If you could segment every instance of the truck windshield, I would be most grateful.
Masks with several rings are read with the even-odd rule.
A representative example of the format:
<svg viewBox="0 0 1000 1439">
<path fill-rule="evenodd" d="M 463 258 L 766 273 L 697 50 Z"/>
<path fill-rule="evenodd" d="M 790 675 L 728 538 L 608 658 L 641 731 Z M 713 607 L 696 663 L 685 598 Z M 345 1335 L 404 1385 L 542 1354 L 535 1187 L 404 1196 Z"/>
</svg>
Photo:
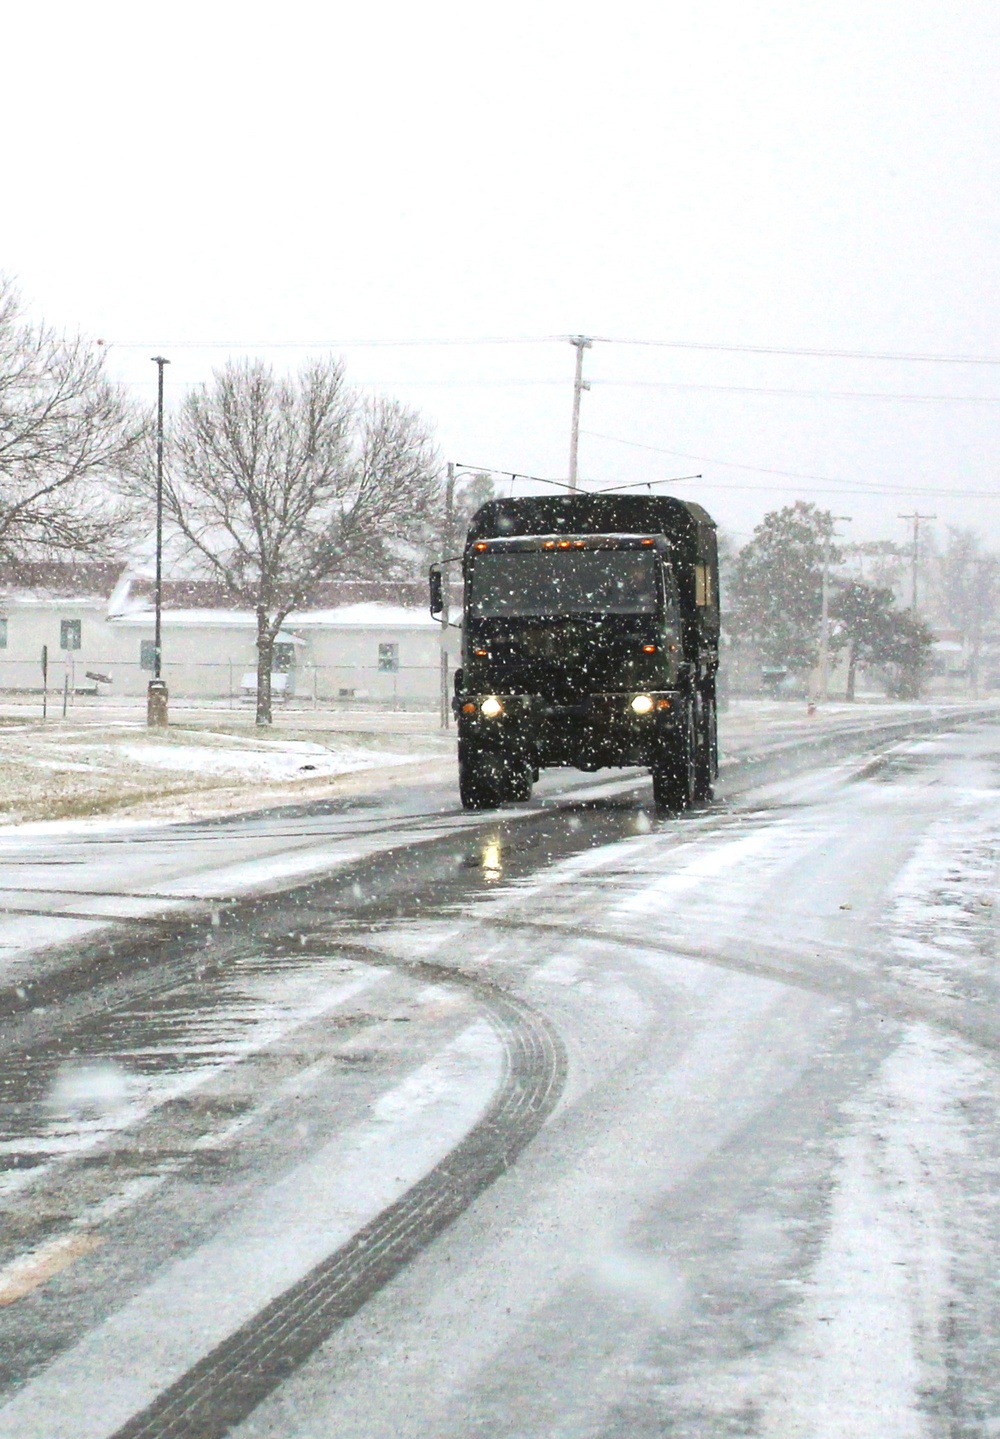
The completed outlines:
<svg viewBox="0 0 1000 1439">
<path fill-rule="evenodd" d="M 472 567 L 470 613 L 477 617 L 531 617 L 579 614 L 620 614 L 653 613 L 657 610 L 656 560 L 653 552 L 594 549 L 581 551 L 493 551 L 476 555 Z"/>
</svg>

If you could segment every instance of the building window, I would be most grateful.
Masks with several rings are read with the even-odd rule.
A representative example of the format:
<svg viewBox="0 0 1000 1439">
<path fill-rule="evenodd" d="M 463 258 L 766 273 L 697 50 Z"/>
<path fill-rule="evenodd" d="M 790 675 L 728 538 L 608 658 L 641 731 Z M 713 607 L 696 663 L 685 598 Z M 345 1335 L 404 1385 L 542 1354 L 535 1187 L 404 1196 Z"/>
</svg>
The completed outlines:
<svg viewBox="0 0 1000 1439">
<path fill-rule="evenodd" d="M 142 640 L 140 646 L 140 666 L 143 671 L 147 671 L 151 673 L 155 673 L 156 661 L 156 645 L 154 640 Z"/>
<path fill-rule="evenodd" d="M 399 668 L 398 643 L 380 643 L 378 647 L 378 671 L 383 672 L 397 672 Z"/>
<path fill-rule="evenodd" d="M 81 620 L 61 620 L 60 625 L 60 649 L 64 651 L 79 650 L 81 646 Z"/>
<path fill-rule="evenodd" d="M 7 648 L 8 642 L 8 622 L 7 618 L 0 618 L 0 648 Z"/>
<path fill-rule="evenodd" d="M 272 672 L 281 673 L 289 673 L 295 666 L 295 645 L 290 642 L 276 642 L 273 647 L 272 658 Z"/>
</svg>

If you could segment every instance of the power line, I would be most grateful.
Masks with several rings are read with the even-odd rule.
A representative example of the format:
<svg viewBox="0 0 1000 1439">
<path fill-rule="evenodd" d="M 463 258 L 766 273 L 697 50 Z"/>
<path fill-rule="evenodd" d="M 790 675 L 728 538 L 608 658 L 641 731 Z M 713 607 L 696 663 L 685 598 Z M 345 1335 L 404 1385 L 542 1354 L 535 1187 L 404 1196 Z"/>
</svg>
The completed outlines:
<svg viewBox="0 0 1000 1439">
<path fill-rule="evenodd" d="M 312 339 L 278 340 L 228 339 L 197 339 L 160 341 L 138 340 L 96 340 L 97 345 L 117 349 L 147 348 L 152 344 L 159 344 L 177 349 L 211 349 L 224 348 L 257 350 L 272 349 L 332 349 L 429 347 L 546 344 L 562 340 L 561 336 L 548 335 L 544 336 L 524 336 L 454 337 L 348 340 Z"/>
<path fill-rule="evenodd" d="M 755 466 L 657 446 L 583 429 L 582 434 L 609 442 L 651 452 L 764 475 L 798 479 L 820 484 L 837 486 L 824 493 L 864 495 L 893 494 L 907 494 L 984 500 L 997 498 L 995 493 L 987 491 L 927 487 L 899 486 L 885 483 L 865 485 L 864 482 L 774 468 Z M 734 485 L 710 480 L 706 482 L 716 488 L 753 490 L 760 487 L 749 485 Z M 791 492 L 794 487 L 768 486 L 773 490 Z"/>
<path fill-rule="evenodd" d="M 1000 396 L 940 395 L 903 392 L 869 392 L 816 389 L 807 390 L 798 388 L 728 385 L 697 382 L 642 380 L 614 380 L 597 378 L 590 381 L 592 387 L 648 388 L 771 395 L 789 397 L 876 400 L 929 403 L 971 403 L 1000 404 Z"/>
<path fill-rule="evenodd" d="M 463 462 L 454 462 L 457 470 L 476 475 L 501 476 L 511 481 L 511 487 L 518 479 L 537 483 L 548 484 L 568 490 L 572 488 L 567 481 L 532 475 L 521 472 L 509 471 L 495 467 L 468 464 Z"/>
<path fill-rule="evenodd" d="M 122 349 L 147 348 L 151 345 L 167 345 L 176 349 L 330 349 L 431 347 L 546 344 L 573 340 L 569 335 L 523 335 L 518 336 L 448 337 L 421 337 L 339 340 L 321 339 L 259 340 L 240 338 L 223 339 L 135 340 L 97 340 L 97 344 Z M 638 339 L 609 336 L 593 337 L 599 343 L 626 347 L 655 348 L 705 352 L 889 362 L 999 366 L 1000 357 L 955 354 L 852 350 L 815 347 L 789 347 L 675 340 Z"/>
<path fill-rule="evenodd" d="M 464 474 L 500 476 L 510 480 L 512 489 L 515 482 L 519 480 L 550 485 L 579 494 L 578 487 L 564 480 L 538 476 L 491 467 L 470 465 L 462 462 L 455 462 L 449 469 Z M 596 490 L 589 490 L 584 493 L 597 495 L 635 488 L 648 488 L 652 485 L 678 483 L 701 479 L 701 474 L 660 479 L 631 481 L 627 484 L 611 486 Z"/>
<path fill-rule="evenodd" d="M 666 390 L 695 391 L 818 399 L 867 400 L 923 403 L 1000 404 L 1000 396 L 940 395 L 899 392 L 869 392 L 711 384 L 712 383 L 639 380 L 597 379 L 581 381 L 581 388 L 653 388 Z M 404 378 L 362 378 L 353 382 L 358 385 L 424 389 L 480 388 L 565 387 L 566 380 L 551 377 L 519 378 L 507 377 L 446 379 L 408 377 Z M 136 381 L 137 387 L 145 382 Z"/>
<path fill-rule="evenodd" d="M 619 345 L 727 353 L 734 353 L 799 357 L 851 359 L 855 360 L 918 363 L 945 363 L 995 366 L 1000 365 L 1000 357 L 992 357 L 930 353 L 911 353 L 795 347 L 761 346 L 684 341 L 667 341 L 595 336 L 596 342 Z"/>
</svg>

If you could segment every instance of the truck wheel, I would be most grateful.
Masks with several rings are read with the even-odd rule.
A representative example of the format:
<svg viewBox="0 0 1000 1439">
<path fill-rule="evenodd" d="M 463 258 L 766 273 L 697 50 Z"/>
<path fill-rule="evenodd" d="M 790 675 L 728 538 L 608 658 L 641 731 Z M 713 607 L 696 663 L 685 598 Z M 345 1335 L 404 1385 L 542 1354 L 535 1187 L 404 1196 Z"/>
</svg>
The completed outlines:
<svg viewBox="0 0 1000 1439">
<path fill-rule="evenodd" d="M 528 759 L 522 756 L 512 756 L 508 762 L 506 790 L 507 798 L 515 802 L 525 802 L 531 799 L 534 776 L 533 765 Z"/>
<path fill-rule="evenodd" d="M 666 738 L 652 769 L 653 792 L 656 808 L 678 812 L 690 807 L 696 797 L 696 759 L 692 712 L 689 705 L 686 725 Z"/>
<path fill-rule="evenodd" d="M 498 807 L 505 797 L 502 781 L 503 777 L 500 764 L 493 756 L 485 755 L 475 747 L 459 741 L 459 786 L 461 803 L 465 809 L 490 809 Z"/>
<path fill-rule="evenodd" d="M 717 722 L 714 696 L 702 695 L 698 704 L 698 720 L 695 755 L 694 802 L 709 802 L 712 798 L 712 784 L 717 772 L 716 752 L 717 748 Z"/>
</svg>

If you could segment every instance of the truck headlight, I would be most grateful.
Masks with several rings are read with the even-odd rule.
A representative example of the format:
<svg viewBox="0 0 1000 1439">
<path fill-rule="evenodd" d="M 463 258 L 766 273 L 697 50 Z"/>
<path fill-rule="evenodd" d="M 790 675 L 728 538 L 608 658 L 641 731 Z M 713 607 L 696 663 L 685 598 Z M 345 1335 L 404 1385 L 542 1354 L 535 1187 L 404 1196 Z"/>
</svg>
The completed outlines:
<svg viewBox="0 0 1000 1439">
<path fill-rule="evenodd" d="M 631 701 L 631 707 L 636 714 L 644 715 L 651 712 L 654 706 L 654 702 L 652 697 L 646 694 L 637 694 Z"/>
<path fill-rule="evenodd" d="M 495 718 L 503 713 L 503 706 L 499 698 L 495 696 L 487 696 L 480 704 L 481 713 L 488 718 Z"/>
</svg>

